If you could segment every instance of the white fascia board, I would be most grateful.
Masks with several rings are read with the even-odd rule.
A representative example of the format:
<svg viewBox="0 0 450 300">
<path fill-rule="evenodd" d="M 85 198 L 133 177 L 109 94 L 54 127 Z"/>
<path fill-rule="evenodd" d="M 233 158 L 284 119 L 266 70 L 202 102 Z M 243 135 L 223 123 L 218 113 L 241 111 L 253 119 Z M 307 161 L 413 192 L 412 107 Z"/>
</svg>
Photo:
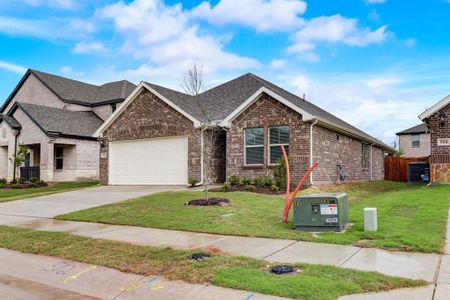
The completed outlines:
<svg viewBox="0 0 450 300">
<path fill-rule="evenodd" d="M 291 102 L 287 100 L 278 94 L 269 89 L 265 87 L 262 87 L 259 89 L 245 101 L 230 114 L 220 123 L 220 127 L 231 127 L 231 122 L 243 112 L 258 99 L 261 94 L 265 93 L 297 112 L 302 115 L 303 121 L 310 121 L 314 119 L 314 116 L 300 108 Z"/>
<path fill-rule="evenodd" d="M 429 117 L 449 104 L 450 104 L 450 95 L 448 95 L 440 101 L 435 104 L 425 111 L 419 115 L 419 119 L 423 121 L 427 118 Z"/>
<path fill-rule="evenodd" d="M 101 137 L 103 133 L 123 112 L 135 99 L 144 89 L 148 90 L 160 99 L 187 118 L 193 122 L 195 127 L 200 127 L 201 125 L 200 121 L 199 121 L 192 116 L 187 113 L 165 97 L 149 86 L 145 82 L 141 82 L 119 107 L 102 125 L 93 135 L 95 137 Z"/>
</svg>

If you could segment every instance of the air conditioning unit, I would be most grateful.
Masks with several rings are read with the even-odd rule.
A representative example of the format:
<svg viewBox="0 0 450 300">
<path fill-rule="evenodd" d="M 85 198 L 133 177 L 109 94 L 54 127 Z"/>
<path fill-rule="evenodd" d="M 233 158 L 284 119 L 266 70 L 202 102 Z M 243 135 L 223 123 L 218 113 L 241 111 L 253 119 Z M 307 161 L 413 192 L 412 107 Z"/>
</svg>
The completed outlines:
<svg viewBox="0 0 450 300">
<path fill-rule="evenodd" d="M 339 232 L 345 229 L 349 222 L 348 209 L 348 198 L 346 193 L 334 193 L 332 194 L 313 194 L 301 196 L 294 199 L 294 221 L 295 229 L 300 231 L 315 232 Z"/>
</svg>

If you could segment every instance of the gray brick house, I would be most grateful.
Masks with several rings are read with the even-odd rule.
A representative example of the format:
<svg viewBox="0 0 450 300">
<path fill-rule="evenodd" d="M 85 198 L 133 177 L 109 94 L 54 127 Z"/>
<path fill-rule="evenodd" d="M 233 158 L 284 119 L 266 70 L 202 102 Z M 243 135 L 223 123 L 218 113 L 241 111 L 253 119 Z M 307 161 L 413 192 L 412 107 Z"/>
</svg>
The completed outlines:
<svg viewBox="0 0 450 300">
<path fill-rule="evenodd" d="M 312 173 L 311 180 L 313 184 L 332 183 L 343 180 L 349 181 L 375 180 L 384 178 L 384 157 L 386 153 L 394 153 L 394 149 L 315 105 L 255 75 L 249 73 L 202 93 L 195 97 L 146 82 L 141 82 L 118 110 L 111 115 L 95 134 L 100 140 L 100 179 L 105 184 L 186 184 L 189 177 L 202 181 L 207 177 L 209 181 L 222 182 L 229 176 L 254 177 L 270 176 L 277 161 L 281 156 L 280 145 L 285 145 L 290 155 L 293 178 L 297 181 L 314 161 L 319 161 L 319 167 Z M 212 154 L 210 166 L 207 170 L 203 164 L 205 153 Z"/>
<path fill-rule="evenodd" d="M 11 94 L 0 109 L 0 178 L 12 180 L 14 171 L 13 164 L 10 159 L 14 154 L 18 144 L 28 145 L 29 150 L 25 164 L 16 172 L 26 176 L 38 176 L 47 181 L 73 181 L 83 177 L 98 178 L 99 162 L 99 142 L 92 135 L 133 90 L 137 86 L 127 81 L 121 81 L 109 83 L 99 86 L 81 82 L 58 76 L 34 70 L 28 70 Z"/>
<path fill-rule="evenodd" d="M 419 118 L 424 122 L 426 122 L 429 129 L 431 140 L 430 171 L 431 181 L 435 183 L 450 183 L 450 95 L 449 95 L 419 115 Z"/>
</svg>

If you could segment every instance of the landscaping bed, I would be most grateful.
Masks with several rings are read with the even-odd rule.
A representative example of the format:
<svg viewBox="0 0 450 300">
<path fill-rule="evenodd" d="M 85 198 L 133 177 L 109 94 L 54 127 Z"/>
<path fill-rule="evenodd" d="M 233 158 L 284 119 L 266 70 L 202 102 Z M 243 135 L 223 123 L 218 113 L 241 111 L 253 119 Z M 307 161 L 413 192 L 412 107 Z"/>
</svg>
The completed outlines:
<svg viewBox="0 0 450 300">
<path fill-rule="evenodd" d="M 427 282 L 383 275 L 375 272 L 366 272 L 321 265 L 299 264 L 292 265 L 299 271 L 294 274 L 286 276 L 273 274 L 267 270 L 274 265 L 262 260 L 243 257 L 228 256 L 212 249 L 206 251 L 211 257 L 196 260 L 191 258 L 195 251 L 143 246 L 126 243 L 76 236 L 65 233 L 55 232 L 36 231 L 25 229 L 0 226 L 0 247 L 23 252 L 58 257 L 117 269 L 123 272 L 138 274 L 145 276 L 154 275 L 163 276 L 171 280 L 181 280 L 192 283 L 207 283 L 223 287 L 239 289 L 271 295 L 296 299 L 335 300 L 344 295 L 361 293 L 386 291 L 399 288 L 424 286 Z"/>
<path fill-rule="evenodd" d="M 206 199 L 199 199 L 191 200 L 185 203 L 185 205 L 190 206 L 225 206 L 230 205 L 230 200 L 222 198 L 210 198 Z"/>
<path fill-rule="evenodd" d="M 241 185 L 232 185 L 234 186 L 230 186 L 227 188 L 222 187 L 220 188 L 216 188 L 209 190 L 212 192 L 218 192 L 222 193 L 233 192 L 242 191 L 258 193 L 264 194 L 275 195 L 280 195 L 285 193 L 285 191 L 279 190 L 274 190 L 269 186 Z"/>
<path fill-rule="evenodd" d="M 210 193 L 211 197 L 230 199 L 233 205 L 221 207 L 210 206 L 187 209 L 184 205 L 186 201 L 204 197 L 203 193 L 187 191 L 155 194 L 132 200 L 76 212 L 56 217 L 60 219 L 138 226 L 243 236 L 301 240 L 337 244 L 348 244 L 404 251 L 434 252 L 441 253 L 444 244 L 450 196 L 450 186 L 444 185 L 429 187 L 422 185 L 410 185 L 396 182 L 378 181 L 377 182 L 355 183 L 314 187 L 301 191 L 302 194 L 330 192 L 346 192 L 349 196 L 349 221 L 354 224 L 343 233 L 324 233 L 316 234 L 294 231 L 291 213 L 287 224 L 282 224 L 282 215 L 284 204 L 284 195 L 268 195 L 245 192 L 221 193 Z M 378 207 L 378 232 L 364 232 L 363 211 L 364 207 Z"/>
</svg>

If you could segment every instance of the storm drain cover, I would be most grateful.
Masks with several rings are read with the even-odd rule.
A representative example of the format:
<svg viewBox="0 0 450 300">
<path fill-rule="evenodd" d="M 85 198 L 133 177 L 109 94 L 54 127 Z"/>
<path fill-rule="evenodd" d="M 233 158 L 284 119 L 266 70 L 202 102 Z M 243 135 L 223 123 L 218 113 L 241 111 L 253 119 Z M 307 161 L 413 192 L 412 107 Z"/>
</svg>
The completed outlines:
<svg viewBox="0 0 450 300">
<path fill-rule="evenodd" d="M 270 270 L 270 272 L 279 275 L 288 274 L 292 274 L 296 272 L 296 268 L 292 266 L 286 265 L 276 265 L 278 266 L 273 266 Z"/>
<path fill-rule="evenodd" d="M 194 260 L 202 260 L 210 257 L 210 255 L 206 253 L 195 253 L 190 256 L 189 255 L 189 259 Z"/>
</svg>

